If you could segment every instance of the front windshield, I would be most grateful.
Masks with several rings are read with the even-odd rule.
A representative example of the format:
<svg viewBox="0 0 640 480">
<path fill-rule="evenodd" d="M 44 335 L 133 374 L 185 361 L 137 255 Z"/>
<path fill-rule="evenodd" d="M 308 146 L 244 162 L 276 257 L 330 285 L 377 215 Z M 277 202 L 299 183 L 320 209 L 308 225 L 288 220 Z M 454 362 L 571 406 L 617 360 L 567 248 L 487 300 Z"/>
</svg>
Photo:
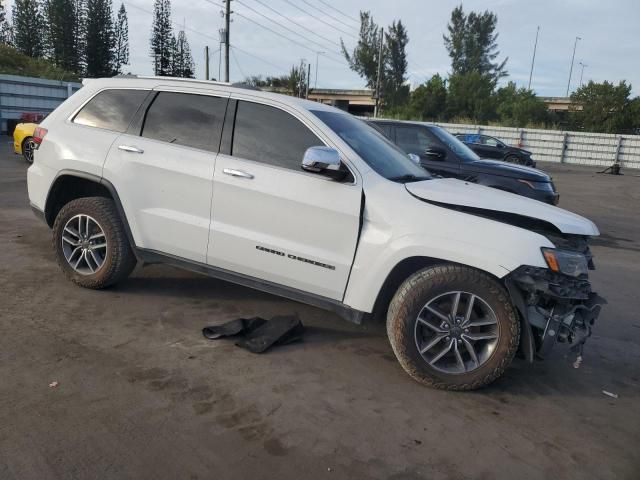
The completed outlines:
<svg viewBox="0 0 640 480">
<path fill-rule="evenodd" d="M 478 160 L 481 158 L 459 139 L 447 131 L 440 127 L 433 127 L 431 130 L 438 138 L 442 142 L 459 157 L 464 162 L 469 162 Z"/>
<path fill-rule="evenodd" d="M 356 118 L 349 114 L 328 111 L 312 110 L 311 112 L 316 116 L 340 137 L 344 141 L 377 173 L 390 180 L 404 182 L 423 180 L 431 178 L 428 172 L 416 164 L 401 150 L 388 140 L 380 133 L 363 121 Z"/>
</svg>

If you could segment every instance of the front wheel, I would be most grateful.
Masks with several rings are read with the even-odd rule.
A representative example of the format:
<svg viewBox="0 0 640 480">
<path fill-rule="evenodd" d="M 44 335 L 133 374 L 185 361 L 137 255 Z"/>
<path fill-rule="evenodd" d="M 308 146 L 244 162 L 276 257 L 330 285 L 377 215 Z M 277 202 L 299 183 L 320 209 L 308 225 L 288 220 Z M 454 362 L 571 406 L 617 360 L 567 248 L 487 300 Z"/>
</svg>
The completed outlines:
<svg viewBox="0 0 640 480">
<path fill-rule="evenodd" d="M 467 267 L 455 265 L 439 265 L 421 270 L 410 277 L 401 285 L 390 304 L 387 317 L 387 332 L 394 352 L 401 365 L 412 378 L 425 385 L 448 390 L 471 390 L 485 386 L 500 376 L 511 362 L 518 346 L 520 329 L 517 315 L 503 287 L 494 279 L 483 273 Z"/>
<path fill-rule="evenodd" d="M 504 161 L 508 163 L 512 163 L 522 165 L 526 165 L 527 161 L 518 156 L 513 154 L 511 155 L 507 155 L 504 159 Z"/>
</svg>

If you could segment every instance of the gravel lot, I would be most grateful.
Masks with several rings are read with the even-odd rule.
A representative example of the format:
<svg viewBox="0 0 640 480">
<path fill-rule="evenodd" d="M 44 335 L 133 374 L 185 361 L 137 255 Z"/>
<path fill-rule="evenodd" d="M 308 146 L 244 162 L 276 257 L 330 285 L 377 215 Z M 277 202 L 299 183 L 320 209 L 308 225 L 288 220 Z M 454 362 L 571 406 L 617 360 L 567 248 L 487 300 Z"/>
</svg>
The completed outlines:
<svg viewBox="0 0 640 480">
<path fill-rule="evenodd" d="M 583 367 L 574 369 L 565 349 L 557 348 L 550 359 L 530 366 L 517 359 L 504 377 L 485 390 L 469 393 L 449 393 L 427 389 L 412 381 L 396 362 L 381 325 L 353 326 L 322 310 L 161 265 L 139 269 L 126 283 L 106 291 L 83 290 L 66 281 L 56 266 L 50 246 L 50 232 L 29 210 L 26 189 L 26 163 L 11 152 L 3 136 L 0 158 L 0 479 L 190 479 L 409 478 L 448 479 L 640 478 L 640 317 L 640 179 L 628 171 L 626 176 L 597 175 L 594 168 L 547 165 L 561 192 L 560 205 L 594 219 L 604 235 L 593 246 L 598 270 L 591 275 L 596 289 L 610 301 L 586 346 Z M 234 346 L 232 341 L 207 342 L 200 336 L 201 327 L 241 316 L 286 314 L 297 312 L 308 328 L 304 341 L 257 356 Z M 616 399 L 603 395 L 604 389 L 620 396 Z"/>
</svg>

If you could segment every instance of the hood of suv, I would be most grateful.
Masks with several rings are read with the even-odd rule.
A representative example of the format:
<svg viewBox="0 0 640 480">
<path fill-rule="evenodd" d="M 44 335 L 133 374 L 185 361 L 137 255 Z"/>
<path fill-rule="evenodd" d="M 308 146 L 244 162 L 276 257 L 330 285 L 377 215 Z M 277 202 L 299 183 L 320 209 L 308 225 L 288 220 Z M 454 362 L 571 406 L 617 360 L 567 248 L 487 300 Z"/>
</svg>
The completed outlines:
<svg viewBox="0 0 640 480">
<path fill-rule="evenodd" d="M 480 159 L 465 164 L 469 170 L 476 172 L 487 173 L 513 178 L 539 182 L 550 182 L 551 178 L 548 174 L 540 170 L 531 167 L 499 161 L 486 159 Z"/>
<path fill-rule="evenodd" d="M 414 196 L 433 204 L 487 217 L 524 227 L 530 224 L 532 229 L 537 228 L 545 224 L 550 224 L 562 233 L 589 236 L 599 235 L 598 228 L 592 221 L 566 210 L 518 195 L 451 178 L 444 178 L 406 184 L 406 189 Z"/>
</svg>

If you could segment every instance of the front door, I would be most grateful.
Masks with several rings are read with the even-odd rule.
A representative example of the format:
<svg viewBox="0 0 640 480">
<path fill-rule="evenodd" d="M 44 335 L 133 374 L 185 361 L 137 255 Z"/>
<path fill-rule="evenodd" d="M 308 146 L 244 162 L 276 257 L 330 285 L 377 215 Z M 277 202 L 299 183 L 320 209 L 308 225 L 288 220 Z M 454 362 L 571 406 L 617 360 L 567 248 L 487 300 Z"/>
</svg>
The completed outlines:
<svg viewBox="0 0 640 480">
<path fill-rule="evenodd" d="M 447 177 L 459 177 L 460 165 L 457 157 L 450 152 L 446 147 L 425 128 L 417 125 L 408 125 L 404 126 L 397 125 L 395 129 L 396 142 L 398 146 L 408 153 L 412 153 L 418 155 L 421 161 L 421 165 L 429 171 L 433 173 Z M 434 147 L 443 151 L 443 156 L 435 156 L 424 153 Z"/>
<path fill-rule="evenodd" d="M 343 182 L 337 182 L 317 174 L 302 171 L 300 165 L 307 147 L 326 145 L 313 130 L 311 125 L 288 112 L 272 106 L 240 100 L 236 104 L 235 127 L 226 154 L 222 149 L 216 161 L 212 205 L 212 223 L 207 261 L 211 265 L 255 278 L 337 300 L 342 300 L 353 260 L 358 236 L 362 191 L 361 186 L 353 177 Z M 228 122 L 225 126 L 225 140 L 227 135 Z"/>
<path fill-rule="evenodd" d="M 104 177 L 115 185 L 118 192 L 137 246 L 143 248 L 198 262 L 205 263 L 209 232 L 213 173 L 227 101 L 225 97 L 176 92 L 160 91 L 146 111 L 141 132 L 122 134 L 113 144 L 104 167 Z"/>
</svg>

